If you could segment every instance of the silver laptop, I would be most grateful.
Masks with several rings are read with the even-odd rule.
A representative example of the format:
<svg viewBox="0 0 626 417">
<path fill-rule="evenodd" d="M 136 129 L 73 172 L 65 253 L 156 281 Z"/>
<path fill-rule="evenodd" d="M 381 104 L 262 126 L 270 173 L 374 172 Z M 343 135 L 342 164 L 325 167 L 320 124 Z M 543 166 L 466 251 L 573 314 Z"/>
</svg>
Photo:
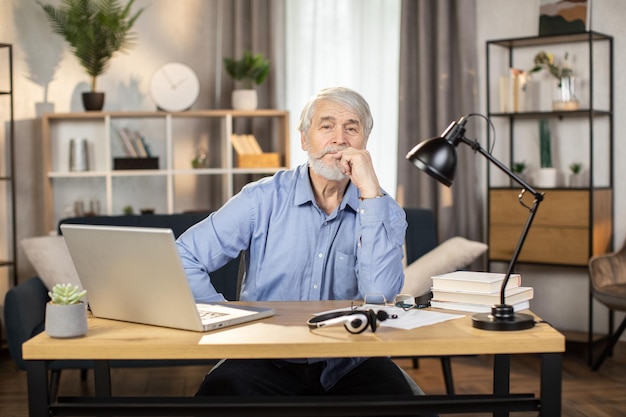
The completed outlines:
<svg viewBox="0 0 626 417">
<path fill-rule="evenodd" d="M 81 283 L 86 290 L 90 309 L 95 317 L 197 331 L 209 331 L 271 316 L 276 312 L 270 308 L 231 305 L 227 303 L 196 304 L 190 288 L 177 250 L 173 233 L 170 229 L 135 227 L 80 225 L 62 224 L 61 228 Z"/>
</svg>

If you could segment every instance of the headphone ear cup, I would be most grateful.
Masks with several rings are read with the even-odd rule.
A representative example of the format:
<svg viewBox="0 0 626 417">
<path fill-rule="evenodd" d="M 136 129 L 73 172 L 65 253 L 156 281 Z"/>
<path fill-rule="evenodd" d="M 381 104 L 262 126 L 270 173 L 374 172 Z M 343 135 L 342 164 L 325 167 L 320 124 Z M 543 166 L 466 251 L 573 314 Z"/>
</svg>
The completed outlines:
<svg viewBox="0 0 626 417">
<path fill-rule="evenodd" d="M 384 321 L 389 318 L 389 314 L 385 311 L 383 310 L 379 310 L 376 314 L 376 318 L 380 321 Z"/>
<path fill-rule="evenodd" d="M 366 329 L 368 324 L 370 320 L 368 316 L 364 314 L 358 314 L 348 322 L 344 323 L 344 326 L 347 331 L 353 334 L 357 334 L 362 333 Z"/>
<path fill-rule="evenodd" d="M 383 310 L 374 311 L 372 310 L 368 310 L 368 318 L 372 332 L 375 332 L 377 329 L 379 320 L 380 322 L 384 321 L 389 318 L 389 316 L 387 312 Z"/>
</svg>

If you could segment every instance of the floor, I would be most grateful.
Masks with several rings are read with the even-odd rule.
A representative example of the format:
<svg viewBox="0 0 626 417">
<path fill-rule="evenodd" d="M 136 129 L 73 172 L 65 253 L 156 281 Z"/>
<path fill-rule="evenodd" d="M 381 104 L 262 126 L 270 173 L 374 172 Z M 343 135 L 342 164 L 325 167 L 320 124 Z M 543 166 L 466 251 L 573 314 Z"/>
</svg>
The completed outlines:
<svg viewBox="0 0 626 417">
<path fill-rule="evenodd" d="M 592 372 L 586 364 L 585 355 L 579 345 L 568 345 L 563 367 L 563 417 L 611 417 L 626 416 L 626 343 L 619 343 L 612 358 L 608 359 L 598 372 Z M 204 367 L 190 366 L 186 367 L 130 369 L 114 369 L 112 375 L 114 392 L 126 395 L 192 395 L 206 371 Z M 26 373 L 18 369 L 10 358 L 5 348 L 0 353 L 0 417 L 27 417 Z M 491 388 L 491 373 L 492 356 L 475 356 L 471 357 L 454 357 L 452 361 L 456 392 L 461 393 L 487 393 Z M 424 358 L 419 361 L 419 369 L 413 369 L 411 359 L 398 359 L 398 361 L 428 394 L 444 394 L 445 390 L 439 359 Z M 539 362 L 535 355 L 513 356 L 511 386 L 513 392 L 539 392 L 537 377 Z M 81 382 L 79 371 L 65 371 L 61 380 L 60 395 L 72 395 L 84 393 L 93 393 L 93 385 L 90 374 L 86 382 Z M 537 416 L 535 412 L 511 413 L 516 417 Z M 465 416 L 481 417 L 489 414 L 461 414 Z"/>
</svg>

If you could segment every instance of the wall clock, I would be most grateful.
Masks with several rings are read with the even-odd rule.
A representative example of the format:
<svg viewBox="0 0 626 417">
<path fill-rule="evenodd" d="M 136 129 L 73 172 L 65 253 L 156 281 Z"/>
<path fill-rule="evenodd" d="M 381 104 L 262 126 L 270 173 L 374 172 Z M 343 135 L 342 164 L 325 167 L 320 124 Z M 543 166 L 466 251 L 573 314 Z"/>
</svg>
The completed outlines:
<svg viewBox="0 0 626 417">
<path fill-rule="evenodd" d="M 188 66 L 184 64 L 175 62 L 171 62 L 163 65 L 156 70 L 152 77 L 150 87 L 150 93 L 159 110 L 174 112 L 187 110 L 194 104 L 198 97 L 199 93 L 199 81 L 195 72 Z"/>
</svg>

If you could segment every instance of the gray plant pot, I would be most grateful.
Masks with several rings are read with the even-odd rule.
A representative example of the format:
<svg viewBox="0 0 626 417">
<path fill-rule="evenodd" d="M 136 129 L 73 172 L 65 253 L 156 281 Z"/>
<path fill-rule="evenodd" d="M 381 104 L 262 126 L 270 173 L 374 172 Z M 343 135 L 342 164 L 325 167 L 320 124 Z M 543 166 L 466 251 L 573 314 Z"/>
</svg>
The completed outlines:
<svg viewBox="0 0 626 417">
<path fill-rule="evenodd" d="M 48 336 L 58 338 L 69 338 L 82 336 L 86 334 L 88 329 L 87 318 L 86 305 L 82 302 L 70 305 L 62 305 L 49 302 L 46 306 L 45 331 Z"/>
</svg>

